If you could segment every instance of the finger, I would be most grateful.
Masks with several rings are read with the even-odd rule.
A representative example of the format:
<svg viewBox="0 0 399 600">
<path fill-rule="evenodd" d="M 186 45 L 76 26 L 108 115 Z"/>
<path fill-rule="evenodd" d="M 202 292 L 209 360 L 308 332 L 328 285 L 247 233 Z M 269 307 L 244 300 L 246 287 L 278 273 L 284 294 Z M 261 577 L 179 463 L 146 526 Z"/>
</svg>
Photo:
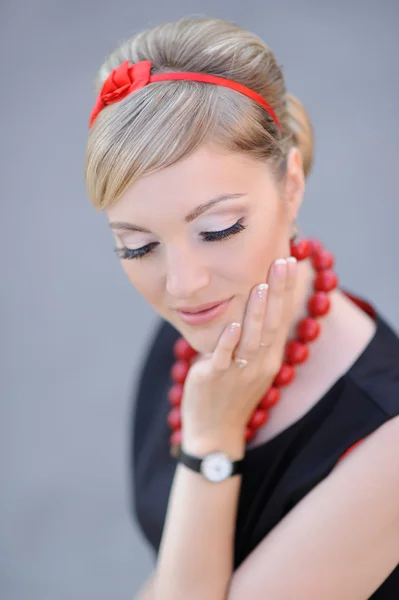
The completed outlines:
<svg viewBox="0 0 399 600">
<path fill-rule="evenodd" d="M 241 331 L 241 325 L 238 323 L 233 323 L 223 331 L 220 337 L 212 356 L 212 367 L 217 371 L 227 370 L 231 364 L 234 350 L 236 347 L 240 337 Z"/>
<path fill-rule="evenodd" d="M 265 316 L 261 336 L 261 343 L 263 347 L 267 349 L 274 343 L 283 322 L 285 303 L 285 298 L 287 282 L 287 273 L 288 271 L 286 259 L 278 259 L 273 264 L 270 270 L 268 281 L 269 285 L 268 294 L 268 298 L 265 311 Z"/>
<path fill-rule="evenodd" d="M 234 356 L 249 359 L 253 354 L 258 352 L 261 339 L 266 307 L 268 291 L 268 284 L 262 283 L 255 287 L 252 291 L 249 298 L 243 324 L 241 336 L 238 346 L 235 351 Z"/>
<path fill-rule="evenodd" d="M 297 262 L 294 257 L 289 257 L 287 260 L 287 272 L 286 285 L 282 318 L 282 321 L 275 339 L 276 347 L 284 346 L 287 340 L 289 334 L 292 321 L 295 292 L 296 286 Z"/>
<path fill-rule="evenodd" d="M 297 276 L 297 260 L 293 257 L 287 257 L 287 268 L 286 291 L 283 320 L 288 330 L 290 326 L 290 322 L 292 315 L 292 311 L 294 302 L 294 298 L 296 286 Z"/>
</svg>

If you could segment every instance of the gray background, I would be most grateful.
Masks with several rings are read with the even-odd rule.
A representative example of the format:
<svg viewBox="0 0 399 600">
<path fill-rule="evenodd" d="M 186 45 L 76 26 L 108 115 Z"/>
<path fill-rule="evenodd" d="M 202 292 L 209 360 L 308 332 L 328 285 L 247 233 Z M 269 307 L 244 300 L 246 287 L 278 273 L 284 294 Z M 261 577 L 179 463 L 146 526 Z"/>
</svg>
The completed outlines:
<svg viewBox="0 0 399 600">
<path fill-rule="evenodd" d="M 103 215 L 96 213 L 86 198 L 82 175 L 88 118 L 94 99 L 90 83 L 103 58 L 117 43 L 145 26 L 195 13 L 228 18 L 256 31 L 271 45 L 284 67 L 289 89 L 303 100 L 311 113 L 317 136 L 316 162 L 299 223 L 307 234 L 319 236 L 336 255 L 341 282 L 372 300 L 395 327 L 399 327 L 398 159 L 399 155 L 398 98 L 398 47 L 399 3 L 395 0 L 358 1 L 242 0 L 151 2 L 85 0 L 0 0 L 1 102 L 1 287 L 0 520 L 0 600 L 120 600 L 132 597 L 153 566 L 151 554 L 131 518 L 129 499 L 128 444 L 131 390 L 155 317 L 125 278 L 112 250 L 112 241 Z"/>
</svg>

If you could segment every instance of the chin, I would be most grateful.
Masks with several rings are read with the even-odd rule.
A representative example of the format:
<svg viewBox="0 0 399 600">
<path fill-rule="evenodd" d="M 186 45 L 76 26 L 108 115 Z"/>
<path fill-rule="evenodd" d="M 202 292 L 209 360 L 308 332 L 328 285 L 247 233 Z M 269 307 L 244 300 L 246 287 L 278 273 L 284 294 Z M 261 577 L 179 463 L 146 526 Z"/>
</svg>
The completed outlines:
<svg viewBox="0 0 399 600">
<path fill-rule="evenodd" d="M 209 354 L 213 353 L 216 347 L 219 336 L 211 335 L 205 332 L 198 332 L 197 334 L 193 333 L 192 335 L 184 335 L 186 340 L 194 350 L 201 354 Z"/>
<path fill-rule="evenodd" d="M 225 328 L 227 327 L 228 323 L 219 324 L 215 322 L 213 325 L 211 324 L 206 327 L 190 328 L 184 327 L 178 329 L 181 335 L 190 345 L 194 349 L 201 354 L 209 354 L 214 352 L 220 337 Z"/>
</svg>

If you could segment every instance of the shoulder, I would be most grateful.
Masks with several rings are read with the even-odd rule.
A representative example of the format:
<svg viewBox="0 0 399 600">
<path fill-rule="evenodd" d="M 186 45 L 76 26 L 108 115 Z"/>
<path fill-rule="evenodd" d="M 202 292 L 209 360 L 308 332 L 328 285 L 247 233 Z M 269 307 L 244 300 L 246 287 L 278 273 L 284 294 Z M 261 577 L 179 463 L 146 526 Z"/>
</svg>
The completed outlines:
<svg viewBox="0 0 399 600">
<path fill-rule="evenodd" d="M 366 422 L 362 434 L 340 457 L 339 463 L 359 445 L 369 438 L 377 439 L 381 446 L 392 443 L 392 436 L 399 435 L 399 338 L 393 330 L 380 315 L 376 314 L 376 331 L 374 337 L 363 353 L 348 372 L 347 377 L 354 397 L 358 399 L 354 406 L 360 416 Z M 351 417 L 357 419 L 357 415 L 355 414 Z M 391 450 L 395 449 L 394 443 Z M 395 442 L 399 441 L 398 436 Z"/>
<path fill-rule="evenodd" d="M 390 431 L 396 432 L 398 427 L 399 405 L 399 338 L 393 330 L 378 314 L 375 334 L 365 349 L 348 371 L 341 377 L 314 409 L 299 422 L 298 433 L 302 438 L 297 442 L 297 435 L 293 440 L 299 449 L 296 453 L 290 467 L 290 490 L 289 505 L 293 506 L 326 477 L 350 454 L 359 446 L 363 446 L 368 439 L 376 434 L 378 440 L 390 439 Z"/>
<path fill-rule="evenodd" d="M 138 393 L 140 394 L 143 388 L 146 388 L 156 381 L 155 380 L 168 374 L 174 361 L 173 350 L 173 346 L 179 335 L 177 331 L 167 322 L 163 320 L 159 320 L 156 324 L 155 328 L 145 351 L 145 355 L 142 363 L 138 379 Z"/>
<path fill-rule="evenodd" d="M 136 454 L 149 436 L 154 435 L 154 427 L 158 434 L 167 432 L 166 423 L 168 403 L 164 401 L 170 381 L 170 371 L 174 361 L 173 346 L 179 334 L 168 322 L 162 320 L 157 323 L 147 347 L 144 358 L 140 367 L 133 392 L 133 403 L 132 426 L 134 431 L 135 449 Z M 153 419 L 156 414 L 158 419 Z"/>
<path fill-rule="evenodd" d="M 381 316 L 376 314 L 377 329 L 373 338 L 363 353 L 348 372 L 348 377 L 363 395 L 379 409 L 388 418 L 399 416 L 399 337 Z"/>
<path fill-rule="evenodd" d="M 173 358 L 173 345 L 179 336 L 179 333 L 166 321 L 162 319 L 157 321 L 154 330 L 147 347 L 147 352 L 145 362 L 145 366 L 153 359 L 163 358 L 168 359 Z"/>
</svg>

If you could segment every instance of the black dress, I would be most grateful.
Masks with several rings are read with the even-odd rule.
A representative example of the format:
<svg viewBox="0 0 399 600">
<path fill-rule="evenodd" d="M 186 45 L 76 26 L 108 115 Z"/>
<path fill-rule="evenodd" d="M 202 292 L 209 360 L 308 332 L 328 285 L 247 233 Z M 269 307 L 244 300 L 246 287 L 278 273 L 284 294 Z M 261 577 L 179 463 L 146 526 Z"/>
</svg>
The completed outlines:
<svg viewBox="0 0 399 600">
<path fill-rule="evenodd" d="M 374 314 L 377 326 L 374 337 L 354 364 L 303 417 L 267 442 L 247 450 L 240 493 L 235 540 L 235 570 L 257 545 L 301 499 L 329 474 L 346 451 L 390 419 L 399 414 L 399 338 L 378 314 Z M 172 345 L 179 336 L 169 323 L 162 322 L 156 334 L 142 371 L 135 408 L 132 452 L 133 466 L 133 492 L 136 518 L 145 536 L 157 554 L 160 544 L 170 490 L 177 461 L 169 455 L 170 430 L 167 424 L 168 403 L 167 392 L 171 384 L 170 370 L 174 360 Z M 399 596 L 399 565 L 372 596 L 373 600 L 398 600 Z"/>
</svg>

